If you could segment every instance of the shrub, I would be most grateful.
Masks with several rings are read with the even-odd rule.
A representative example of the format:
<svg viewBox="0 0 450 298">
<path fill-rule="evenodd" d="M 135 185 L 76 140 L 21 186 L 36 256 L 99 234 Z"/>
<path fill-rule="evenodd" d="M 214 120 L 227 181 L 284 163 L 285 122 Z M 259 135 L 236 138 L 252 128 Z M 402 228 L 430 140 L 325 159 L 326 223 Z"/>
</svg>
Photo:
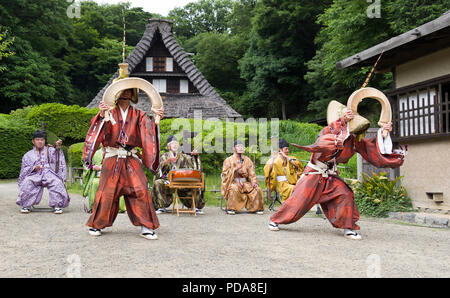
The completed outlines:
<svg viewBox="0 0 450 298">
<path fill-rule="evenodd" d="M 19 119 L 26 119 L 26 118 L 28 114 L 34 107 L 35 106 L 27 106 L 20 109 L 16 109 L 16 110 L 10 112 L 11 117 Z"/>
<path fill-rule="evenodd" d="M 63 140 L 63 144 L 67 146 L 83 141 L 89 128 L 90 119 L 97 114 L 98 109 L 89 109 L 75 105 L 69 106 L 57 103 L 47 103 L 37 106 L 30 106 L 10 112 L 11 117 L 17 119 L 27 120 L 29 126 L 33 126 L 37 128 L 41 128 L 41 122 L 46 123 L 49 143 L 56 141 L 57 136 Z M 197 138 L 202 138 L 202 152 L 200 155 L 203 167 L 206 172 L 216 172 L 221 169 L 223 161 L 230 153 L 205 152 L 209 148 L 216 145 L 216 133 L 222 134 L 224 142 L 227 135 L 236 140 L 238 128 L 244 131 L 245 136 L 243 140 L 247 145 L 250 134 L 256 134 L 259 138 L 259 126 L 253 132 L 247 123 L 231 123 L 232 131 L 227 131 L 227 127 L 226 122 L 222 121 L 215 122 L 206 120 L 201 120 L 201 125 L 203 129 L 202 136 L 197 136 Z M 300 123 L 292 120 L 280 121 L 279 131 L 279 135 L 288 141 L 302 145 L 312 144 L 315 140 L 321 128 L 321 127 L 315 124 Z M 178 123 L 173 122 L 181 119 L 163 119 L 160 124 L 161 135 L 160 136 L 162 152 L 166 151 L 167 138 L 170 133 L 176 135 L 182 145 L 182 129 L 194 131 L 194 119 L 183 119 Z M 77 162 L 75 155 L 80 155 L 79 148 L 76 146 L 71 149 L 64 148 L 64 152 L 69 165 L 76 166 L 81 165 L 81 161 Z M 263 156 L 258 148 L 247 148 L 246 154 L 256 161 L 255 166 L 262 169 L 263 165 L 260 161 Z M 295 148 L 291 150 L 299 152 L 296 154 L 306 158 L 310 155 Z M 272 135 L 270 121 L 267 125 L 268 130 L 266 135 L 268 142 L 271 135 Z M 214 130 L 217 125 L 224 127 L 218 132 Z M 225 144 L 222 145 L 223 149 L 225 149 Z"/>
<path fill-rule="evenodd" d="M 316 124 L 304 123 L 299 122 L 291 120 L 284 120 L 280 122 L 279 126 L 279 130 L 280 138 L 285 138 L 288 142 L 297 144 L 303 146 L 313 144 L 316 140 L 319 134 L 323 127 Z M 303 150 L 293 147 L 291 151 L 303 151 Z"/>
<path fill-rule="evenodd" d="M 247 123 L 217 121 L 201 120 L 202 134 L 195 137 L 198 142 L 202 137 L 201 152 L 200 157 L 204 171 L 208 173 L 216 173 L 221 171 L 224 159 L 232 153 L 226 153 L 226 137 L 237 139 L 238 130 L 244 133 L 244 137 L 238 137 L 248 145 L 250 136 L 256 134 L 258 145 L 261 131 L 259 126 L 255 125 L 254 129 Z M 279 136 L 286 139 L 289 142 L 305 145 L 314 143 L 322 127 L 316 124 L 299 123 L 291 120 L 279 121 Z M 160 146 L 162 152 L 167 151 L 167 137 L 171 134 L 177 136 L 182 146 L 182 131 L 185 130 L 195 131 L 194 119 L 163 119 L 160 124 Z M 245 154 L 255 161 L 255 166 L 258 172 L 262 172 L 265 160 L 260 148 L 247 148 Z M 271 135 L 276 133 L 271 131 L 271 123 L 267 121 L 266 145 L 269 145 Z M 309 158 L 309 154 L 297 148 L 296 155 L 300 155 L 305 158 Z M 216 150 L 207 150 L 217 146 L 223 149 L 224 153 L 212 152 Z M 218 137 L 222 137 L 224 144 L 217 144 Z M 223 128 L 216 131 L 216 127 Z M 270 155 L 268 152 L 266 157 Z"/>
<path fill-rule="evenodd" d="M 1 155 L 0 164 L 0 179 L 9 178 L 17 178 L 19 175 L 21 167 L 22 156 L 27 152 L 33 148 L 32 142 L 31 141 L 35 128 L 27 124 L 25 120 L 8 117 L 0 116 L 0 157 Z"/>
<path fill-rule="evenodd" d="M 98 108 L 90 109 L 76 105 L 72 105 L 70 106 L 57 103 L 47 103 L 41 105 L 32 107 L 30 110 L 18 111 L 13 112 L 19 115 L 26 115 L 26 118 L 32 126 L 41 127 L 41 122 L 46 123 L 47 127 L 47 130 L 52 132 L 61 138 L 66 145 L 70 145 L 77 142 L 83 141 L 89 128 L 90 121 L 98 112 Z"/>
<path fill-rule="evenodd" d="M 374 173 L 373 177 L 363 174 L 363 182 L 357 182 L 354 188 L 355 197 L 355 201 L 361 214 L 378 217 L 387 217 L 389 212 L 403 212 L 412 210 L 412 204 L 410 199 L 407 194 L 406 189 L 402 186 L 397 185 L 401 180 L 401 176 L 393 180 L 389 180 L 386 176 L 386 173 L 383 172 L 378 175 Z"/>
<path fill-rule="evenodd" d="M 76 143 L 69 146 L 66 159 L 68 160 L 68 167 L 81 167 L 83 166 L 82 161 L 82 157 L 84 145 L 84 141 L 80 143 Z"/>
</svg>

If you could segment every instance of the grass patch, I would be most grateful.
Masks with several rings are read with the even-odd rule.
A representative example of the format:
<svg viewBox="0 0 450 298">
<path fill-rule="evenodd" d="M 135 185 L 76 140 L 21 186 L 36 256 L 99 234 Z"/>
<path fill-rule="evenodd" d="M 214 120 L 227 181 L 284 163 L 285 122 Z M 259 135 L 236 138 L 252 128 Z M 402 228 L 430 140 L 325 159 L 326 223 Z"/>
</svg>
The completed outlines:
<svg viewBox="0 0 450 298">
<path fill-rule="evenodd" d="M 0 184 L 15 183 L 17 183 L 17 179 L 0 179 Z"/>
<path fill-rule="evenodd" d="M 73 183 L 66 182 L 66 186 L 68 193 L 69 193 L 75 194 L 82 195 L 83 191 L 83 187 L 78 183 Z"/>
</svg>

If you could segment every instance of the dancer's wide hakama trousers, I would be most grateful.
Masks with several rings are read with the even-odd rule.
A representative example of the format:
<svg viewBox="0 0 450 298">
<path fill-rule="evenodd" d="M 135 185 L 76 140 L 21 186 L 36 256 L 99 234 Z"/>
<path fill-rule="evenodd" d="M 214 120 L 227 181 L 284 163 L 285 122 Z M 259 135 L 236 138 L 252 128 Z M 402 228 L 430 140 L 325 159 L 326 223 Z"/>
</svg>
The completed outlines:
<svg viewBox="0 0 450 298">
<path fill-rule="evenodd" d="M 117 155 L 104 160 L 98 190 L 95 199 L 91 215 L 88 221 L 87 225 L 93 228 L 102 229 L 112 225 L 119 211 L 119 199 L 123 194 L 126 206 L 126 211 L 133 225 L 138 226 L 144 226 L 150 229 L 155 229 L 159 227 L 159 223 L 147 185 L 147 180 L 140 160 L 130 156 L 126 158 L 117 158 Z"/>
<path fill-rule="evenodd" d="M 346 229 L 358 230 L 359 226 L 355 223 L 359 220 L 359 214 L 354 199 L 354 195 L 352 191 L 339 177 L 335 176 L 322 177 L 322 175 L 310 174 L 302 177 L 295 186 L 292 196 L 285 201 L 275 214 L 271 215 L 271 221 L 278 224 L 289 224 L 297 221 L 302 217 L 316 204 L 320 204 L 323 210 L 325 215 L 332 225 L 337 228 Z M 313 170 L 307 167 L 304 174 Z"/>
</svg>

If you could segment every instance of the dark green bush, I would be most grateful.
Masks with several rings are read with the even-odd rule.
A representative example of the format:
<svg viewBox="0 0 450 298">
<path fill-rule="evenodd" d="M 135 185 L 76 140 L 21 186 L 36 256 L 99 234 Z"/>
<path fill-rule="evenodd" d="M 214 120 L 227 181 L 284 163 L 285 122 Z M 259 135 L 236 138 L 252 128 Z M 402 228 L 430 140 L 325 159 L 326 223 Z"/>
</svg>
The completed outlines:
<svg viewBox="0 0 450 298">
<path fill-rule="evenodd" d="M 90 109 L 76 105 L 72 105 L 70 106 L 57 103 L 48 103 L 37 106 L 35 106 L 28 110 L 20 111 L 15 111 L 16 114 L 25 115 L 26 119 L 29 120 L 30 125 L 37 127 L 41 127 L 41 122 L 46 123 L 47 125 L 47 130 L 52 132 L 61 138 L 66 145 L 70 145 L 77 142 L 84 141 L 87 132 L 89 128 L 90 121 L 98 112 L 98 108 Z"/>
<path fill-rule="evenodd" d="M 319 133 L 323 127 L 316 124 L 304 123 L 299 122 L 291 120 L 284 120 L 279 122 L 279 127 L 280 137 L 285 139 L 291 143 L 295 143 L 302 146 L 307 145 L 313 144 L 316 140 Z M 303 150 L 293 147 L 291 147 L 291 151 L 303 151 Z"/>
<path fill-rule="evenodd" d="M 60 137 L 63 141 L 63 145 L 71 147 L 62 147 L 69 166 L 78 167 L 82 165 L 81 159 L 83 142 L 88 129 L 90 121 L 97 113 L 98 109 L 89 109 L 75 105 L 71 106 L 55 103 L 48 103 L 37 106 L 28 106 L 10 113 L 11 118 L 21 122 L 29 127 L 41 128 L 42 122 L 46 123 L 48 143 L 52 144 Z M 238 138 L 248 144 L 250 136 L 257 136 L 259 145 L 259 125 L 252 128 L 246 123 L 227 123 L 223 121 L 211 121 L 203 120 L 196 122 L 192 119 L 163 119 L 160 124 L 161 153 L 167 151 L 167 137 L 171 134 L 176 135 L 182 145 L 182 133 L 184 129 L 194 131 L 198 129 L 194 124 L 200 124 L 203 129 L 201 135 L 197 135 L 196 140 L 202 139 L 201 147 L 196 150 L 202 151 L 200 156 L 204 170 L 208 173 L 220 172 L 225 158 L 232 153 L 220 153 L 208 151 L 212 145 L 225 149 L 227 136 L 233 139 L 237 139 L 238 129 L 245 135 Z M 315 124 L 300 123 L 295 121 L 279 121 L 279 130 L 278 135 L 288 141 L 302 145 L 313 144 L 321 128 Z M 260 148 L 256 147 L 247 149 L 246 154 L 254 160 L 256 168 L 261 171 L 265 163 Z M 270 137 L 278 132 L 271 132 L 271 123 L 267 121 L 267 130 L 266 137 L 268 146 Z M 295 148 L 291 147 L 295 154 L 307 159 L 309 154 Z M 221 134 L 224 144 L 216 143 Z M 215 130 L 216 126 L 220 129 Z"/>
<path fill-rule="evenodd" d="M 28 120 L 28 125 L 41 128 L 41 122 L 46 123 L 48 132 L 52 132 L 55 137 L 51 137 L 49 133 L 48 142 L 55 143 L 53 139 L 57 136 L 63 140 L 63 145 L 68 146 L 83 141 L 88 130 L 90 121 L 97 113 L 98 109 L 89 109 L 75 105 L 71 106 L 55 103 L 48 103 L 37 106 L 31 106 L 11 112 L 12 118 L 24 119 Z M 226 122 L 222 121 L 217 122 L 201 120 L 202 135 L 197 135 L 196 139 L 202 138 L 201 149 L 196 148 L 204 152 L 200 155 L 205 172 L 217 172 L 222 166 L 223 161 L 230 153 L 207 152 L 211 145 L 216 147 L 217 133 L 221 134 L 224 142 L 220 147 L 225 149 L 226 136 L 237 139 L 238 128 L 244 133 L 244 137 L 239 137 L 248 144 L 250 134 L 259 137 L 260 132 L 257 124 L 254 129 L 245 123 L 231 123 L 228 127 Z M 321 127 L 315 124 L 300 123 L 295 121 L 279 121 L 279 136 L 284 138 L 288 141 L 302 145 L 313 144 Z M 182 130 L 187 129 L 195 132 L 194 119 L 163 119 L 160 125 L 160 136 L 162 152 L 166 151 L 167 138 L 170 133 L 176 135 L 182 145 Z M 247 148 L 246 154 L 256 161 L 257 168 L 264 165 L 260 161 L 262 157 L 260 148 Z M 74 154 L 80 154 L 80 152 L 65 152 L 68 163 L 74 166 L 82 164 L 70 157 Z M 267 122 L 267 146 L 270 136 L 277 133 L 271 131 L 271 123 Z M 298 149 L 291 148 L 300 154 L 306 155 Z M 215 131 L 216 126 L 222 129 Z"/>
<path fill-rule="evenodd" d="M 386 173 L 383 172 L 378 175 L 373 173 L 373 178 L 363 174 L 363 182 L 357 182 L 354 188 L 355 199 L 358 209 L 361 214 L 377 217 L 387 217 L 389 212 L 403 212 L 412 210 L 412 204 L 410 199 L 407 194 L 406 189 L 402 186 L 397 185 L 401 180 L 401 176 L 393 180 L 389 180 L 386 176 Z"/>
<path fill-rule="evenodd" d="M 27 124 L 25 120 L 17 119 L 10 117 L 0 116 L 0 179 L 11 178 L 18 178 L 20 171 L 22 158 L 24 154 L 33 148 L 32 142 L 31 141 L 35 128 Z"/>
</svg>

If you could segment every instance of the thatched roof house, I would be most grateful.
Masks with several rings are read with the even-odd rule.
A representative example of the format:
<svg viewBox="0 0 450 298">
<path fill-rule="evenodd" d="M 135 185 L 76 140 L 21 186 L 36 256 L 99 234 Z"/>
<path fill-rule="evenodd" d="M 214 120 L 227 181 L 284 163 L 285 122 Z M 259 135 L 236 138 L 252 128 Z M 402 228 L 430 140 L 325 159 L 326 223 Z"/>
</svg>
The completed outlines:
<svg viewBox="0 0 450 298">
<path fill-rule="evenodd" d="M 129 71 L 130 77 L 139 77 L 147 80 L 157 88 L 163 99 L 166 118 L 194 118 L 194 110 L 201 111 L 202 118 L 237 118 L 242 116 L 229 106 L 225 101 L 214 89 L 204 77 L 190 59 L 188 54 L 184 51 L 175 39 L 172 33 L 172 22 L 164 19 L 150 19 L 143 36 L 125 62 L 129 64 Z M 119 74 L 118 70 L 110 79 L 106 85 L 89 104 L 88 108 L 97 107 L 105 90 Z M 150 115 L 150 101 L 143 92 L 138 95 L 140 99 L 136 107 L 145 111 Z"/>
</svg>

